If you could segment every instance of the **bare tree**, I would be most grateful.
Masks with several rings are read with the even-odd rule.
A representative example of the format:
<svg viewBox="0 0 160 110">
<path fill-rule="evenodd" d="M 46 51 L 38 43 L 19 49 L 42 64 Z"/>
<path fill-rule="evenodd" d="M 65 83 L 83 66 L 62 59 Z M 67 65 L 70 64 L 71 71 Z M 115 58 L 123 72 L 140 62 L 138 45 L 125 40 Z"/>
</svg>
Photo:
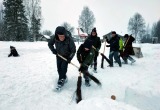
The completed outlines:
<svg viewBox="0 0 160 110">
<path fill-rule="evenodd" d="M 64 28 L 73 34 L 74 32 L 74 27 L 72 27 L 69 23 L 65 22 L 60 26 L 66 27 Z"/>
<path fill-rule="evenodd" d="M 36 18 L 37 19 L 41 19 L 41 7 L 40 6 L 41 0 L 23 0 L 24 6 L 25 4 L 25 10 L 26 8 L 25 13 L 28 19 L 29 25 L 31 27 L 32 18 L 33 14 Z"/>
<path fill-rule="evenodd" d="M 135 36 L 136 42 L 138 40 L 137 38 L 138 36 L 140 40 L 141 38 L 145 32 L 145 22 L 142 16 L 138 13 L 137 12 L 134 16 L 129 19 L 128 28 L 128 30 L 131 34 Z"/>
<path fill-rule="evenodd" d="M 29 40 L 36 40 L 40 30 L 41 22 L 41 17 L 42 19 L 41 12 L 41 5 L 40 7 L 41 0 L 23 0 L 24 6 L 25 4 L 25 9 L 26 9 L 25 13 L 28 19 L 28 24 L 31 36 L 30 34 L 30 36 Z M 33 26 L 34 24 L 34 28 Z"/>
<path fill-rule="evenodd" d="M 88 8 L 90 7 L 85 6 L 85 8 L 84 6 L 80 16 L 79 17 L 79 21 L 78 21 L 80 28 L 83 28 L 84 29 L 84 33 L 85 31 L 88 35 L 90 33 L 92 28 L 93 28 L 95 22 L 95 18 L 93 12 Z"/>
</svg>

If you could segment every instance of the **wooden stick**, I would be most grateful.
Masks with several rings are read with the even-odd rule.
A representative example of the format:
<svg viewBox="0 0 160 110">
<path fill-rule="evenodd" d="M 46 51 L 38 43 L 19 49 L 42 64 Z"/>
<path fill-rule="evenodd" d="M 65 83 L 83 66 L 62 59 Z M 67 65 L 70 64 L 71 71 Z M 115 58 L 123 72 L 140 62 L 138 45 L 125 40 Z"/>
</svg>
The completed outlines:
<svg viewBox="0 0 160 110">
<path fill-rule="evenodd" d="M 104 68 L 104 57 L 102 57 L 101 64 L 101 68 Z M 105 40 L 104 46 L 103 55 L 105 52 L 106 42 L 106 38 Z"/>
<path fill-rule="evenodd" d="M 83 74 L 87 75 L 87 76 L 93 80 L 93 81 L 99 85 L 101 85 L 100 81 L 95 77 L 88 72 L 84 72 Z M 59 54 L 57 54 L 59 57 L 66 61 L 68 60 Z M 69 64 L 71 64 L 77 68 L 79 69 L 80 68 L 76 65 L 72 63 Z"/>
</svg>

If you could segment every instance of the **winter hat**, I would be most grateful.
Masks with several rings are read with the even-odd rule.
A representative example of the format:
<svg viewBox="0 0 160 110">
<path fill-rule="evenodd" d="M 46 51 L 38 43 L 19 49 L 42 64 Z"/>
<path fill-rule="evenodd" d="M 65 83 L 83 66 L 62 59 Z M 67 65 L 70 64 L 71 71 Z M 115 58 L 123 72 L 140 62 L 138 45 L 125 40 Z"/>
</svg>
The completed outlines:
<svg viewBox="0 0 160 110">
<path fill-rule="evenodd" d="M 93 43 L 91 40 L 87 39 L 88 40 L 85 40 L 84 44 L 84 48 L 88 48 L 89 49 L 92 47 Z"/>
<path fill-rule="evenodd" d="M 15 48 L 14 46 L 10 46 L 10 49 Z"/>
<path fill-rule="evenodd" d="M 110 32 L 113 34 L 116 34 L 116 32 L 114 31 Z"/>
<path fill-rule="evenodd" d="M 129 36 L 130 35 L 126 34 L 125 33 L 124 38 L 128 38 Z"/>
<path fill-rule="evenodd" d="M 96 28 L 93 28 L 92 31 L 93 32 L 97 33 Z"/>
<path fill-rule="evenodd" d="M 55 35 L 65 35 L 66 33 L 66 29 L 62 26 L 58 26 L 55 31 Z"/>
</svg>

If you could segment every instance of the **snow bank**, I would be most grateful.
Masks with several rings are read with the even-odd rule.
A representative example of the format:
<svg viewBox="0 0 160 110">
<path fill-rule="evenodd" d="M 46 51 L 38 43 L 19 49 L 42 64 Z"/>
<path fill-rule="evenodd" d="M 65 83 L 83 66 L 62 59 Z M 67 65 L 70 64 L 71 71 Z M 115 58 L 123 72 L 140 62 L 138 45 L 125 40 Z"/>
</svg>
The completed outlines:
<svg viewBox="0 0 160 110">
<path fill-rule="evenodd" d="M 143 80 L 137 83 L 133 86 L 127 88 L 125 94 L 125 102 L 129 104 L 133 105 L 143 110 L 160 110 L 160 104 L 157 103 L 160 102 L 160 85 L 159 87 L 160 81 L 160 74 L 158 74 L 144 79 L 141 79 Z M 155 83 L 156 82 L 158 83 Z"/>
<path fill-rule="evenodd" d="M 76 110 L 141 110 L 137 108 L 126 104 L 124 103 L 112 100 L 111 99 L 103 98 L 95 97 L 97 98 L 93 98 L 86 100 L 81 101 L 76 108 Z"/>
</svg>

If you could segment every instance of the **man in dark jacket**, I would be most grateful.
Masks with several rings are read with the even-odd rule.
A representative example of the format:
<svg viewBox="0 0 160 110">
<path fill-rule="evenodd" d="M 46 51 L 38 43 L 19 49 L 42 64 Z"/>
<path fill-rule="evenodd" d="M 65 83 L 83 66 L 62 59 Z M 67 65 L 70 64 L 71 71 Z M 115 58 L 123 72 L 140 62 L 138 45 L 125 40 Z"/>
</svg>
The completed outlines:
<svg viewBox="0 0 160 110">
<path fill-rule="evenodd" d="M 93 42 L 91 40 L 87 39 L 88 40 L 85 40 L 84 44 L 81 44 L 77 52 L 77 59 L 79 62 L 81 66 L 79 70 L 81 72 L 84 74 L 85 82 L 85 84 L 88 88 L 90 86 L 89 79 L 85 74 L 86 71 L 87 73 L 89 65 L 93 62 L 95 54 L 95 50 L 92 48 Z"/>
<path fill-rule="evenodd" d="M 96 28 L 93 28 L 91 34 L 87 39 L 91 40 L 93 42 L 93 46 L 96 48 L 95 52 L 94 63 L 93 61 L 94 67 L 94 72 L 97 73 L 97 63 L 98 51 L 99 51 L 101 47 L 101 43 L 100 39 L 97 35 L 97 31 Z"/>
<path fill-rule="evenodd" d="M 124 37 L 126 39 L 124 45 L 124 49 L 123 53 L 124 63 L 127 64 L 128 64 L 127 58 L 128 59 L 132 62 L 130 63 L 133 63 L 136 61 L 129 55 L 134 55 L 134 53 L 133 49 L 132 44 L 135 39 L 134 37 L 130 36 L 127 34 L 125 34 Z"/>
<path fill-rule="evenodd" d="M 7 56 L 10 57 L 11 56 L 18 57 L 19 55 L 15 47 L 14 46 L 10 46 L 10 54 Z"/>
<path fill-rule="evenodd" d="M 107 43 L 111 44 L 109 45 L 107 45 L 105 46 L 110 47 L 109 59 L 110 59 L 111 64 L 108 66 L 113 67 L 113 55 L 114 57 L 114 58 L 121 68 L 121 61 L 119 57 L 118 58 L 119 48 L 119 40 L 118 36 L 115 31 L 112 31 L 112 38 L 110 40 L 106 39 Z"/>
<path fill-rule="evenodd" d="M 76 51 L 76 47 L 70 35 L 69 37 L 67 33 L 66 34 L 66 29 L 64 27 L 60 26 L 58 26 L 55 31 L 55 35 L 48 43 L 48 45 L 53 54 L 55 54 L 57 59 L 57 68 L 59 76 L 58 82 L 58 86 L 63 86 L 64 84 L 67 80 L 67 76 L 66 76 L 68 65 L 74 56 Z M 64 60 L 58 56 L 58 54 L 66 58 L 68 60 L 66 61 Z M 55 44 L 55 48 L 54 46 Z"/>
</svg>

